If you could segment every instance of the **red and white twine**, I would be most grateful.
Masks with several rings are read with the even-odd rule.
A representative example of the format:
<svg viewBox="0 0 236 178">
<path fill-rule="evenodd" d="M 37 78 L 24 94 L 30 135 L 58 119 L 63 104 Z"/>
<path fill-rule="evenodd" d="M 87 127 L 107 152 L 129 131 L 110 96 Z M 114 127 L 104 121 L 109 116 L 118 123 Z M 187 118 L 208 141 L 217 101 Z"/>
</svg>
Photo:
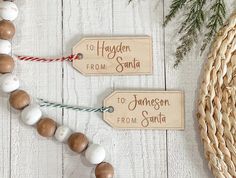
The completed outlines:
<svg viewBox="0 0 236 178">
<path fill-rule="evenodd" d="M 61 62 L 66 61 L 73 62 L 74 60 L 78 60 L 82 58 L 82 54 L 78 53 L 79 54 L 73 54 L 69 56 L 57 58 L 46 58 L 36 57 L 28 56 L 16 55 L 17 59 L 24 61 L 42 62 Z"/>
</svg>

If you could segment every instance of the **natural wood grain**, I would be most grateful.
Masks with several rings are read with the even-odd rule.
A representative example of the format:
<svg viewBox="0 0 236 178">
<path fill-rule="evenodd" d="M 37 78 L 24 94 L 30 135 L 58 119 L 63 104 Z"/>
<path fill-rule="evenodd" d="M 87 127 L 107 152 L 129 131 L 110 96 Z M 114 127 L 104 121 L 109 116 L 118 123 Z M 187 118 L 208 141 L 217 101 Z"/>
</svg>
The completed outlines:
<svg viewBox="0 0 236 178">
<path fill-rule="evenodd" d="M 15 22 L 17 30 L 17 34 L 14 39 L 13 44 L 13 53 L 37 56 L 54 56 L 61 55 L 62 51 L 61 8 L 61 5 L 58 0 L 48 1 L 37 1 L 25 0 L 16 2 L 20 10 L 19 16 Z M 38 178 L 53 177 L 62 177 L 62 149 L 61 145 L 50 139 L 46 139 L 39 136 L 34 128 L 26 126 L 20 122 L 19 116 L 19 112 L 12 111 L 11 126 L 11 177 L 25 178 L 40 177 Z M 21 88 L 25 89 L 34 97 L 40 97 L 54 101 L 61 101 L 62 82 L 61 75 L 61 63 L 53 63 L 49 64 L 45 63 L 23 62 L 17 61 L 17 65 L 15 72 L 21 80 Z M 50 116 L 60 123 L 61 117 L 61 111 L 57 110 L 43 109 L 45 115 Z"/>
<path fill-rule="evenodd" d="M 63 10 L 64 15 L 63 22 L 64 30 L 63 34 L 64 38 L 64 53 L 70 53 L 73 46 L 84 36 L 95 36 L 108 35 L 112 33 L 112 1 L 108 0 L 103 0 L 99 1 L 93 0 L 85 1 L 63 0 L 64 5 Z M 71 64 L 64 64 L 64 102 L 84 106 L 101 106 L 104 96 L 108 94 L 113 82 L 112 77 L 94 76 L 85 77 L 76 70 L 72 68 Z M 64 123 L 72 128 L 76 131 L 84 132 L 90 140 L 96 143 L 102 144 L 105 148 L 107 152 L 107 161 L 111 162 L 116 167 L 121 164 L 117 160 L 116 152 L 117 152 L 116 146 L 119 142 L 117 141 L 115 131 L 102 121 L 101 114 L 93 114 L 69 111 L 64 111 Z M 92 173 L 93 166 L 87 164 L 84 160 L 84 156 L 79 156 L 69 151 L 68 147 L 64 146 L 64 177 L 71 178 L 75 178 L 79 177 L 84 178 L 89 178 Z M 120 170 L 116 171 L 120 173 Z M 122 177 L 121 175 L 116 177 Z"/>
<path fill-rule="evenodd" d="M 114 1 L 113 8 L 113 33 L 117 35 L 121 34 L 126 35 L 144 35 L 144 34 L 152 36 L 153 42 L 153 52 L 154 58 L 153 71 L 154 71 L 153 75 L 148 76 L 116 77 L 114 80 L 114 89 L 142 89 L 159 90 L 165 88 L 164 65 L 164 52 L 163 35 L 164 35 L 162 26 L 163 20 L 163 2 L 159 0 L 145 1 L 136 1 L 132 4 L 128 5 L 126 0 L 119 1 Z M 166 150 L 166 135 L 165 131 L 156 131 L 158 130 L 148 131 L 141 130 L 139 131 L 128 131 L 124 130 L 117 133 L 118 137 L 116 151 L 117 149 L 116 156 L 122 161 L 119 165 L 119 160 L 117 160 L 118 167 L 116 169 L 119 174 L 118 177 L 149 178 L 163 178 L 167 177 Z"/>
<path fill-rule="evenodd" d="M 1 93 L 0 94 L 1 97 L 0 102 L 0 125 L 0 130 L 1 128 L 0 137 L 0 177 L 4 177 L 2 178 L 9 177 L 10 175 L 10 171 L 11 157 L 10 159 L 11 153 L 10 154 L 11 147 L 11 141 L 10 136 L 11 128 L 11 124 L 10 120 L 11 116 L 9 111 L 10 109 L 8 105 L 8 99 L 5 94 Z"/>
<path fill-rule="evenodd" d="M 208 48 L 203 56 L 199 56 L 200 47 L 201 43 L 199 38 L 199 45 L 195 46 L 188 56 L 186 56 L 185 60 L 176 70 L 173 67 L 175 60 L 174 53 L 176 48 L 179 44 L 179 36 L 177 35 L 179 24 L 179 20 L 173 20 L 165 29 L 165 48 L 166 70 L 166 81 L 168 90 L 172 90 L 177 88 L 185 92 L 185 132 L 173 131 L 168 131 L 167 137 L 168 143 L 168 177 L 183 178 L 183 177 L 200 178 L 214 178 L 208 169 L 206 161 L 203 154 L 203 146 L 200 140 L 198 125 L 195 115 L 196 98 L 198 93 L 198 82 L 200 78 L 201 69 L 202 69 L 204 60 L 208 51 Z M 168 10 L 171 0 L 167 0 L 169 1 L 165 1 L 165 14 L 167 14 Z M 183 15 L 185 13 L 182 11 L 177 15 L 176 19 L 180 19 Z"/>
<path fill-rule="evenodd" d="M 12 176 L 11 175 L 11 132 L 11 118 L 10 107 L 8 104 L 8 95 L 2 92 L 0 92 L 0 116 L 0 130 L 1 128 L 0 137 L 0 177 L 4 177 L 3 178 Z"/>
<path fill-rule="evenodd" d="M 175 91 L 162 91 L 124 90 L 115 90 L 112 94 L 105 98 L 104 103 L 106 107 L 112 106 L 115 110 L 112 112 L 108 112 L 104 113 L 104 120 L 115 129 L 133 129 L 144 130 L 163 129 L 184 130 L 184 101 L 183 92 Z"/>
<path fill-rule="evenodd" d="M 81 73 L 86 76 L 87 75 L 121 75 L 125 76 L 134 75 L 151 75 L 153 66 L 152 51 L 152 41 L 151 37 L 147 36 L 133 37 L 121 37 L 117 36 L 107 37 L 101 36 L 103 37 L 85 37 L 80 40 L 73 48 L 73 54 L 82 53 L 83 55 L 83 60 L 73 60 L 73 67 Z"/>
<path fill-rule="evenodd" d="M 107 160 L 115 166 L 115 178 L 179 178 L 187 177 L 196 178 L 205 178 L 212 177 L 203 155 L 203 150 L 198 131 L 197 124 L 195 120 L 195 100 L 198 88 L 199 76 L 205 56 L 199 57 L 198 51 L 194 49 L 191 54 L 187 56 L 187 60 L 177 69 L 173 69 L 174 59 L 174 50 L 179 43 L 176 31 L 178 25 L 178 20 L 173 21 L 164 29 L 162 25 L 164 16 L 167 12 L 171 0 L 137 0 L 128 5 L 128 0 L 76 0 L 62 0 L 44 1 L 16 0 L 20 10 L 19 17 L 15 22 L 17 27 L 17 33 L 13 42 L 13 52 L 20 54 L 27 54 L 37 56 L 57 56 L 70 54 L 73 46 L 84 36 L 96 36 L 123 35 L 127 36 L 146 35 L 152 35 L 154 60 L 153 76 L 93 76 L 85 77 L 71 67 L 71 63 L 54 63 L 48 64 L 28 62 L 17 62 L 17 67 L 15 71 L 22 81 L 22 88 L 27 90 L 34 97 L 41 97 L 49 100 L 84 106 L 101 106 L 103 99 L 114 90 L 127 89 L 173 90 L 180 89 L 184 91 L 186 96 L 186 127 L 184 131 L 162 131 L 126 130 L 118 131 L 112 128 L 103 121 L 101 114 L 75 112 L 70 110 L 44 109 L 45 114 L 54 118 L 60 123 L 64 123 L 74 130 L 85 133 L 92 142 L 102 144 L 107 152 Z M 85 161 L 83 156 L 71 152 L 68 147 L 49 139 L 45 139 L 39 136 L 35 129 L 26 126 L 19 122 L 19 113 L 14 111 L 9 112 L 7 96 L 1 94 L 0 110 L 1 114 L 0 135 L 0 177 L 25 178 L 37 177 L 42 178 L 88 178 L 92 177 L 94 166 L 90 165 Z M 235 1 L 229 0 L 226 5 L 232 9 Z M 181 13 L 177 18 L 181 17 Z"/>
</svg>

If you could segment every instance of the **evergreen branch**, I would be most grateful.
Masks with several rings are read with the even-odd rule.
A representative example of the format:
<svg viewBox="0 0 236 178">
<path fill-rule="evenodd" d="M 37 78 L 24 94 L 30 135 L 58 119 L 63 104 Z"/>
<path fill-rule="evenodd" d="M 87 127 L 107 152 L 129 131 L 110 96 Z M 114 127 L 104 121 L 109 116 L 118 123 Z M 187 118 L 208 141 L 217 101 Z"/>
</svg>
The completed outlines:
<svg viewBox="0 0 236 178">
<path fill-rule="evenodd" d="M 180 39 L 181 44 L 177 47 L 175 55 L 176 59 L 174 67 L 177 67 L 182 61 L 189 52 L 190 52 L 194 45 L 198 40 L 198 36 L 200 36 L 205 21 L 205 17 L 204 6 L 211 1 L 203 0 L 172 0 L 170 7 L 170 10 L 164 21 L 164 26 L 175 17 L 179 10 L 186 6 L 187 10 L 188 10 L 184 20 L 181 24 L 181 27 L 178 32 L 182 35 Z M 224 25 L 223 24 L 226 13 L 225 0 L 212 0 L 213 4 L 210 9 L 209 17 L 206 27 L 207 31 L 204 35 L 204 39 L 201 48 L 201 54 L 205 50 L 206 46 L 210 43 L 213 37 L 216 33 L 220 26 Z M 128 0 L 130 4 L 133 0 Z"/>
<path fill-rule="evenodd" d="M 206 1 L 204 0 L 189 0 L 189 1 L 191 4 L 190 9 L 187 15 L 186 14 L 186 18 L 182 24 L 182 26 L 179 32 L 185 34 L 180 38 L 181 44 L 181 45 L 177 47 L 176 52 L 176 60 L 174 66 L 175 67 L 177 67 L 191 49 L 193 46 L 197 41 L 197 36 L 199 33 L 203 25 L 205 19 L 204 18 L 203 6 L 204 6 Z"/>
<path fill-rule="evenodd" d="M 176 17 L 175 16 L 178 11 L 178 10 L 182 9 L 182 8 L 185 4 L 187 0 L 172 0 L 172 2 L 170 6 L 170 10 L 168 14 L 165 18 L 164 25 L 165 27 L 168 23 L 168 22 L 172 20 L 172 18 Z M 133 0 L 128 0 L 131 1 Z"/>
<path fill-rule="evenodd" d="M 205 39 L 203 40 L 203 44 L 201 48 L 201 52 L 202 54 L 206 47 L 211 41 L 213 37 L 216 33 L 220 26 L 222 26 L 224 21 L 225 15 L 226 13 L 224 0 L 215 0 L 215 2 L 212 6 L 210 10 L 211 10 L 213 14 L 211 16 L 208 21 L 207 25 L 208 31 L 205 35 Z"/>
<path fill-rule="evenodd" d="M 178 67 L 178 66 L 182 61 L 188 52 L 190 51 L 197 39 L 197 34 L 195 30 L 191 30 L 189 31 L 181 37 L 180 42 L 181 40 L 181 45 L 177 47 L 175 57 L 176 55 L 176 60 L 174 66 L 175 68 Z"/>
<path fill-rule="evenodd" d="M 188 29 L 196 25 L 197 29 L 200 30 L 200 28 L 202 25 L 205 19 L 204 16 L 203 7 L 205 4 L 206 0 L 189 0 L 189 3 L 193 3 L 190 6 L 189 12 L 187 13 L 186 18 L 182 24 L 182 26 L 179 31 L 179 33 L 181 33 L 185 31 L 188 31 Z"/>
</svg>

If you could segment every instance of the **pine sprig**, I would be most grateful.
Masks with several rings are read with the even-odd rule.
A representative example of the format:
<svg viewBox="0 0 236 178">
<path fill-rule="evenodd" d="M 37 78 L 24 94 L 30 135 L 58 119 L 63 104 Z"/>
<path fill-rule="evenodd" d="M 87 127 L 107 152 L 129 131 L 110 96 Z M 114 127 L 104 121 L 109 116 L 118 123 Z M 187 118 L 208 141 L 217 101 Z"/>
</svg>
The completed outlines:
<svg viewBox="0 0 236 178">
<path fill-rule="evenodd" d="M 175 55 L 176 56 L 176 60 L 174 66 L 175 68 L 178 67 L 178 66 L 182 61 L 187 54 L 191 49 L 194 44 L 195 41 L 196 43 L 197 38 L 197 34 L 195 30 L 189 30 L 187 33 L 180 38 L 181 44 L 181 45 L 177 47 Z"/>
<path fill-rule="evenodd" d="M 172 18 L 174 18 L 177 12 L 181 9 L 182 9 L 182 8 L 185 4 L 187 0 L 172 0 L 172 2 L 170 6 L 170 10 L 168 15 L 165 17 L 164 26 L 166 26 L 168 22 L 172 20 Z M 129 0 L 131 1 L 133 0 Z"/>
<path fill-rule="evenodd" d="M 187 13 L 186 18 L 182 24 L 182 26 L 179 32 L 180 33 L 184 33 L 182 37 L 180 38 L 181 44 L 181 45 L 177 47 L 176 52 L 176 60 L 174 66 L 175 67 L 177 67 L 187 54 L 192 48 L 195 42 L 197 42 L 197 36 L 201 29 L 203 25 L 205 19 L 204 16 L 203 7 L 205 4 L 205 0 L 189 0 L 190 6 L 191 7 L 188 14 Z"/>
<path fill-rule="evenodd" d="M 223 0 L 215 0 L 215 2 L 212 6 L 210 10 L 211 10 L 212 14 L 208 21 L 207 26 L 208 31 L 205 35 L 205 39 L 203 40 L 203 44 L 201 48 L 201 54 L 205 49 L 206 47 L 212 39 L 213 37 L 216 33 L 219 28 L 219 27 L 223 25 L 226 12 L 225 9 L 225 4 Z"/>
<path fill-rule="evenodd" d="M 178 12 L 180 10 L 185 6 L 187 10 L 186 17 L 181 24 L 179 31 L 180 34 L 182 35 L 180 39 L 181 44 L 177 47 L 175 55 L 176 59 L 174 67 L 176 67 L 183 61 L 186 56 L 191 50 L 193 48 L 194 44 L 198 42 L 198 36 L 202 35 L 201 31 L 205 23 L 205 16 L 208 15 L 210 16 L 207 22 L 206 28 L 207 32 L 203 34 L 205 38 L 204 37 L 203 43 L 201 47 L 201 54 L 205 50 L 207 46 L 211 41 L 213 37 L 216 33 L 219 27 L 223 25 L 226 12 L 225 0 L 213 0 L 209 1 L 205 0 L 173 0 L 170 6 L 170 10 L 164 21 L 164 26 L 166 26 L 175 16 Z M 204 8 L 207 3 L 213 3 L 208 13 L 204 12 Z M 134 0 L 128 0 L 130 4 Z"/>
</svg>

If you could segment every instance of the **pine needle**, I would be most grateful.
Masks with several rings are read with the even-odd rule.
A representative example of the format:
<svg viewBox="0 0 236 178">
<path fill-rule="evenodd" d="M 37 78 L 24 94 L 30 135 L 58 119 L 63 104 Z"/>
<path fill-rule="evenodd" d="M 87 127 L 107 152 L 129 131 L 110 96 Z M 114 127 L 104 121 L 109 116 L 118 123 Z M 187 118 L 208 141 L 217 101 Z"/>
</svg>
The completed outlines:
<svg viewBox="0 0 236 178">
<path fill-rule="evenodd" d="M 172 0 L 172 2 L 170 6 L 170 10 L 168 15 L 165 17 L 164 26 L 166 26 L 172 19 L 173 18 L 174 18 L 177 12 L 181 9 L 182 9 L 182 8 L 185 4 L 187 0 Z M 133 0 L 129 0 L 131 1 Z"/>
<path fill-rule="evenodd" d="M 205 35 L 205 39 L 203 40 L 203 44 L 201 48 L 201 52 L 202 54 L 208 44 L 210 43 L 213 37 L 216 33 L 219 28 L 219 27 L 223 25 L 226 12 L 225 9 L 225 4 L 223 0 L 215 0 L 215 2 L 212 6 L 210 10 L 211 10 L 212 14 L 208 21 L 207 26 L 208 31 Z"/>
<path fill-rule="evenodd" d="M 177 67 L 181 61 L 183 61 L 184 58 L 187 54 L 192 48 L 195 42 L 196 44 L 197 40 L 197 36 L 201 29 L 203 25 L 205 19 L 204 16 L 203 7 L 205 4 L 205 0 L 190 0 L 189 2 L 191 3 L 190 6 L 191 7 L 188 14 L 187 13 L 186 18 L 182 24 L 182 26 L 179 32 L 182 33 L 184 33 L 182 37 L 180 38 L 181 44 L 181 45 L 177 47 L 176 52 L 176 60 L 174 66 L 175 67 Z"/>
<path fill-rule="evenodd" d="M 191 49 L 194 44 L 195 41 L 196 43 L 197 38 L 197 34 L 195 30 L 190 30 L 180 38 L 181 44 L 181 45 L 177 47 L 175 55 L 176 56 L 176 60 L 174 66 L 175 68 L 178 67 L 178 66 L 182 61 L 187 54 Z"/>
<path fill-rule="evenodd" d="M 208 13 L 205 13 L 203 7 L 208 3 L 214 2 L 210 9 L 210 16 L 206 26 L 207 31 L 204 35 L 205 37 L 203 41 L 203 45 L 201 47 L 201 54 L 205 49 L 208 44 L 209 44 L 219 28 L 219 27 L 223 25 L 226 12 L 225 0 L 215 0 L 210 1 L 204 0 L 173 0 L 170 6 L 170 10 L 167 16 L 165 17 L 164 26 L 173 19 L 176 15 L 178 11 L 185 7 L 187 8 L 186 18 L 183 21 L 179 30 L 179 33 L 182 35 L 180 39 L 181 44 L 177 47 L 175 55 L 176 59 L 174 67 L 176 67 L 183 61 L 186 56 L 191 50 L 193 48 L 194 44 L 198 42 L 198 38 L 201 34 L 201 31 L 204 25 L 205 19 L 205 15 Z M 134 0 L 128 0 L 130 4 Z"/>
</svg>

